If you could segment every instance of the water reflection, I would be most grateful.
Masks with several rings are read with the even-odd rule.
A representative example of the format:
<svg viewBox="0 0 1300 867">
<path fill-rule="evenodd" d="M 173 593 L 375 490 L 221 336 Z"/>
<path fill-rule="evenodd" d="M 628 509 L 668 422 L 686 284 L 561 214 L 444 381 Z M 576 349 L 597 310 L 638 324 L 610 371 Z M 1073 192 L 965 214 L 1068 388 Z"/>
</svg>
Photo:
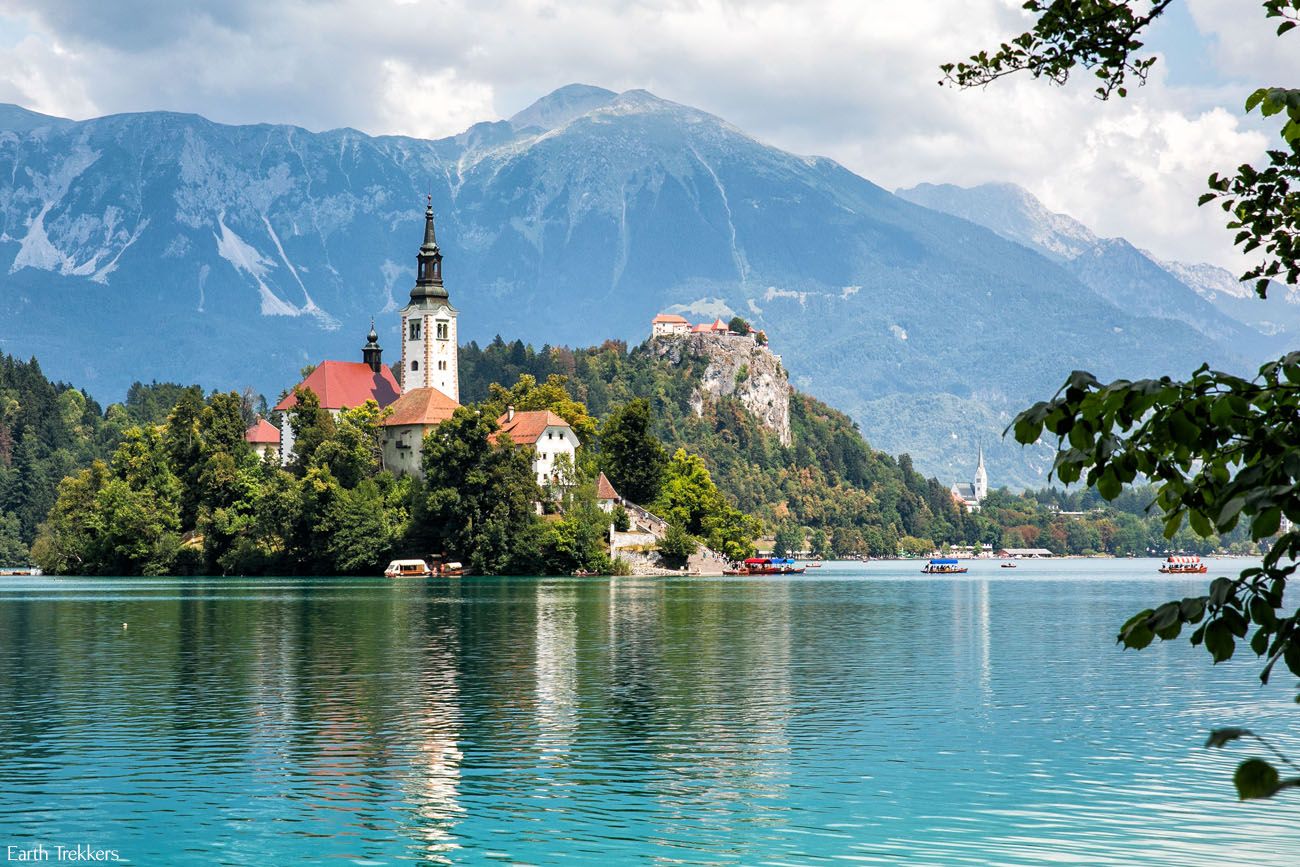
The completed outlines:
<svg viewBox="0 0 1300 867">
<path fill-rule="evenodd" d="M 398 863 L 605 861 L 804 863 L 825 858 L 917 864 L 1215 864 L 1224 862 L 1293 863 L 1300 855 L 1284 806 L 1235 803 L 1228 782 L 1238 755 L 1198 749 L 1208 727 L 1238 723 L 1288 735 L 1293 714 L 1284 689 L 1262 694 L 1251 685 L 1250 663 L 1214 667 L 1183 647 L 1122 654 L 1112 648 L 1113 628 L 1128 613 L 1180 588 L 1110 579 L 1110 572 L 1074 573 L 1063 563 L 1049 580 L 974 573 L 962 580 L 920 580 L 910 571 L 854 566 L 795 581 L 509 580 L 414 581 L 29 581 L 0 587 L 0 844 L 95 842 L 141 864 Z"/>
</svg>

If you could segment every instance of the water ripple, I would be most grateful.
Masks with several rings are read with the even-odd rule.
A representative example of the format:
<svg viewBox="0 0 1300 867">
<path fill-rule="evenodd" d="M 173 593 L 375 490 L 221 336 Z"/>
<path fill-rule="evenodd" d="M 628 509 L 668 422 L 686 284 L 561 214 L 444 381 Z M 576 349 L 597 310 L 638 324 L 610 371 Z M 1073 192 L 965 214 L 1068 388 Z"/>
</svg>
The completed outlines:
<svg viewBox="0 0 1300 867">
<path fill-rule="evenodd" d="M 137 864 L 444 863 L 640 862 L 709 864 L 1114 865 L 1294 864 L 1300 859 L 1293 802 L 1238 804 L 1229 781 L 1243 750 L 1207 751 L 1201 745 L 1209 728 L 1238 724 L 1269 732 L 1292 754 L 1300 754 L 1287 689 L 1256 687 L 1251 659 L 1211 667 L 1201 651 L 1178 645 L 1125 654 L 1113 646 L 1114 627 L 1135 610 L 1191 591 L 1197 583 L 1151 579 L 1152 563 L 1070 562 L 1022 567 L 1009 579 L 990 562 L 950 580 L 921 579 L 907 564 L 829 565 L 814 578 L 758 580 L 534 579 L 426 582 L 332 579 L 18 579 L 0 586 L 0 845 L 94 844 Z"/>
</svg>

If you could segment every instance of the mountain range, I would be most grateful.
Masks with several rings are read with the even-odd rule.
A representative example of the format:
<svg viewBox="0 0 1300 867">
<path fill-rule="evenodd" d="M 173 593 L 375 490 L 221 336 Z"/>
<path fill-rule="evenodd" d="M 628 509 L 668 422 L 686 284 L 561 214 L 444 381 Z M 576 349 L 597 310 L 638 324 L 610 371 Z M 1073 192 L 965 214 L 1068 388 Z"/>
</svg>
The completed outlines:
<svg viewBox="0 0 1300 867">
<path fill-rule="evenodd" d="M 893 194 L 829 159 L 791 154 L 763 144 L 720 118 L 649 94 L 570 84 L 507 120 L 479 123 L 457 136 L 434 140 L 278 125 L 225 126 L 194 115 L 150 111 L 75 122 L 0 105 L 0 247 L 0 351 L 37 356 L 48 373 L 117 400 L 132 380 L 170 379 L 229 389 L 249 384 L 271 397 L 294 383 L 300 366 L 327 358 L 356 358 L 373 315 L 391 361 L 398 353 L 396 316 L 413 280 L 425 195 L 432 197 L 448 286 L 464 339 L 519 338 L 537 345 L 589 345 L 613 337 L 641 342 L 655 313 L 668 310 L 701 319 L 741 314 L 766 330 L 797 386 L 850 412 L 875 447 L 912 454 L 918 470 L 949 480 L 970 478 L 977 442 L 984 445 L 993 486 L 1043 484 L 1051 452 L 1002 442 L 999 435 L 1016 410 L 1053 392 L 1070 370 L 1083 367 L 1103 377 L 1188 372 L 1201 362 L 1241 371 L 1275 350 L 1300 324 L 1286 300 L 1256 309 L 1230 277 L 1206 266 L 1161 263 L 1121 239 L 1103 240 L 1014 187 L 919 187 Z"/>
</svg>

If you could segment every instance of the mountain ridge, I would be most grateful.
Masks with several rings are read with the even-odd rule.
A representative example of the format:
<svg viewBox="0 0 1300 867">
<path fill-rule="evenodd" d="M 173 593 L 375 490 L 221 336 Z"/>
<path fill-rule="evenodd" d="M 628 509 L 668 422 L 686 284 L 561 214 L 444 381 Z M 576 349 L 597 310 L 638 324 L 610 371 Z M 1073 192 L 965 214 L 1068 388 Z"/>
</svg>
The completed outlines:
<svg viewBox="0 0 1300 867">
<path fill-rule="evenodd" d="M 849 411 L 879 448 L 912 453 L 924 473 L 963 479 L 977 439 L 983 439 L 994 483 L 1042 484 L 1044 461 L 997 439 L 1013 411 L 1053 390 L 1074 366 L 1117 377 L 1192 368 L 1202 360 L 1237 370 L 1249 361 L 1238 348 L 1161 315 L 1133 316 L 1054 259 L 973 222 L 907 201 L 829 159 L 773 149 L 714 115 L 643 92 L 579 87 L 524 108 L 525 130 L 508 121 L 483 122 L 439 140 L 369 135 L 345 128 L 316 133 L 288 125 L 225 126 L 191 114 L 141 113 L 0 133 L 0 168 L 23 179 L 0 197 L 0 349 L 39 354 L 51 373 L 112 395 L 136 379 L 174 379 L 224 386 L 250 384 L 271 396 L 293 381 L 302 365 L 357 354 L 372 314 L 391 357 L 399 344 L 395 317 L 411 282 L 425 194 L 432 194 L 451 298 L 461 311 L 462 338 L 485 342 L 498 333 L 540 344 L 583 346 L 612 336 L 638 343 L 661 309 L 745 316 L 767 331 L 798 387 Z M 937 420 L 929 410 L 940 397 L 948 413 Z M 1144 336 L 1154 330 L 1170 338 L 1153 344 Z"/>
</svg>

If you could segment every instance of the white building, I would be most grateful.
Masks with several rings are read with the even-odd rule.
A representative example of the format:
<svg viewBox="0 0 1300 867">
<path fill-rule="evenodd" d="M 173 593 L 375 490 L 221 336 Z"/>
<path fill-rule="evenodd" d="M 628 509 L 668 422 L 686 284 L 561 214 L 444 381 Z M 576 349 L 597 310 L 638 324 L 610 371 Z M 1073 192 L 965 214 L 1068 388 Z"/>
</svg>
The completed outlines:
<svg viewBox="0 0 1300 867">
<path fill-rule="evenodd" d="M 580 442 L 568 422 L 551 411 L 532 411 L 516 412 L 512 406 L 497 421 L 500 430 L 493 438 L 501 434 L 508 435 L 514 444 L 532 447 L 534 451 L 533 468 L 538 484 L 543 486 L 563 484 L 568 480 L 561 479 L 556 471 L 556 460 L 563 455 L 568 455 L 570 469 L 575 466 L 575 454 Z"/>
<path fill-rule="evenodd" d="M 968 484 L 960 483 L 952 485 L 951 493 L 955 501 L 969 511 L 977 511 L 987 495 L 988 487 L 988 479 L 981 445 L 978 452 L 978 461 L 973 482 Z"/>
<path fill-rule="evenodd" d="M 677 314 L 659 313 L 652 321 L 652 336 L 656 337 L 688 334 L 691 330 L 691 324 L 683 317 Z"/>
<path fill-rule="evenodd" d="M 457 311 L 451 306 L 441 273 L 442 255 L 436 241 L 432 205 L 426 207 L 424 240 L 417 256 L 417 278 L 408 303 L 400 312 L 402 341 L 401 384 L 403 392 L 421 388 L 435 388 L 454 401 L 459 401 L 457 331 Z"/>
</svg>

